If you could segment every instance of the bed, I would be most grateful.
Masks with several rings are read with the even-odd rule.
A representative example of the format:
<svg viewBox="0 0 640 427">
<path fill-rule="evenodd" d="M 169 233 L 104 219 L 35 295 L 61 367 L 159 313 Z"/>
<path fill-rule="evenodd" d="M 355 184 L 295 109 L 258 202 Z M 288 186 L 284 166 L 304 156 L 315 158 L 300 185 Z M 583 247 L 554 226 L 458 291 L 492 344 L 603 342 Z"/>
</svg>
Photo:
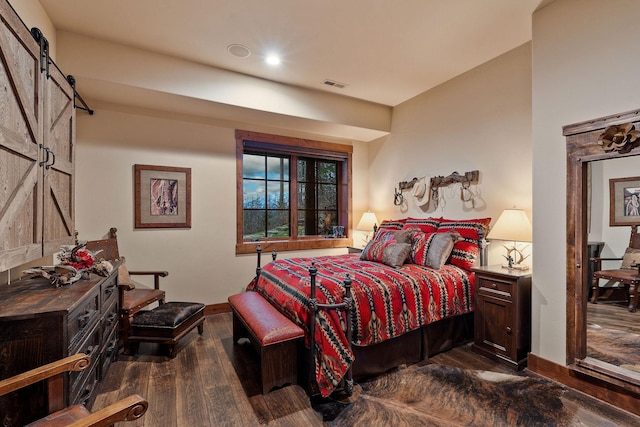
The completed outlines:
<svg viewBox="0 0 640 427">
<path fill-rule="evenodd" d="M 309 375 L 304 380 L 310 394 L 318 392 L 325 397 L 345 383 L 349 394 L 351 379 L 377 374 L 399 365 L 417 362 L 468 340 L 473 337 L 474 274 L 471 267 L 484 263 L 484 240 L 490 219 L 452 220 L 442 218 L 408 219 L 383 222 L 361 254 L 275 260 L 257 269 L 258 273 L 246 290 L 258 292 L 281 312 L 305 331 L 305 348 L 299 366 L 306 366 L 302 373 Z"/>
</svg>

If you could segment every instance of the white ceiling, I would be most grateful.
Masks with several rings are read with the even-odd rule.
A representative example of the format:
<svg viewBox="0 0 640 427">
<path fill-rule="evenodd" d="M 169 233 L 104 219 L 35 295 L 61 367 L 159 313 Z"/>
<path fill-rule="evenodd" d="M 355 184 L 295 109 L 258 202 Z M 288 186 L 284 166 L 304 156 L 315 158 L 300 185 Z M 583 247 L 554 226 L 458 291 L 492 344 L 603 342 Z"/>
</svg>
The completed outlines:
<svg viewBox="0 0 640 427">
<path fill-rule="evenodd" d="M 252 0 L 39 0 L 57 29 L 72 32 L 170 55 L 220 68 L 284 83 L 336 93 L 390 106 L 394 106 L 524 43 L 531 40 L 531 15 L 538 6 L 546 0 Z M 252 51 L 246 59 L 233 56 L 226 50 L 229 44 L 242 44 Z M 278 68 L 269 67 L 262 61 L 269 51 L 279 52 L 284 60 Z M 348 85 L 343 90 L 322 83 L 326 78 Z"/>
</svg>

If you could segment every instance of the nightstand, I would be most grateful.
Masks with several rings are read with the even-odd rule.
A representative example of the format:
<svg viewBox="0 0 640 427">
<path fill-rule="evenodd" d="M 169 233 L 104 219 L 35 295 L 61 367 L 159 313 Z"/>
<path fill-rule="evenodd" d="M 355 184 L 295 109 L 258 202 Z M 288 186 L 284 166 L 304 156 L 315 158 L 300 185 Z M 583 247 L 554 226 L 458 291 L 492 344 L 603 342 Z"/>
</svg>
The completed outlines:
<svg viewBox="0 0 640 427">
<path fill-rule="evenodd" d="M 511 270 L 499 266 L 486 266 L 474 268 L 476 289 L 475 296 L 474 339 L 473 350 L 482 355 L 518 370 L 524 367 L 527 361 L 527 354 L 530 350 L 531 300 L 531 271 Z"/>
<path fill-rule="evenodd" d="M 363 251 L 363 248 L 359 248 L 350 246 L 348 248 L 348 252 L 349 254 L 360 253 Z"/>
</svg>

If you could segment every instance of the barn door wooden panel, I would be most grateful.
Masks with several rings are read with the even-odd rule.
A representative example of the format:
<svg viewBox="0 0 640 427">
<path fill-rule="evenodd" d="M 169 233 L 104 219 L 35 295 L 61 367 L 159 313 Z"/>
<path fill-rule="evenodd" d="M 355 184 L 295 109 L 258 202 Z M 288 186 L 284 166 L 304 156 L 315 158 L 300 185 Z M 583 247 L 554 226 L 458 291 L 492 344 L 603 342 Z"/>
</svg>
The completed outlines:
<svg viewBox="0 0 640 427">
<path fill-rule="evenodd" d="M 74 97 L 74 89 L 67 81 L 65 76 L 53 65 L 50 69 L 50 76 L 44 83 L 44 135 L 45 157 L 46 162 L 44 166 L 44 229 L 43 233 L 44 253 L 48 254 L 58 251 L 61 245 L 73 243 L 75 239 L 74 222 L 74 139 L 75 132 Z"/>
<path fill-rule="evenodd" d="M 40 51 L 38 45 L 5 0 L 0 5 L 1 20 L 0 25 L 0 270 L 4 270 L 42 256 L 42 217 L 43 209 L 41 154 L 41 147 L 43 143 L 42 112 L 42 78 L 39 60 Z"/>
</svg>

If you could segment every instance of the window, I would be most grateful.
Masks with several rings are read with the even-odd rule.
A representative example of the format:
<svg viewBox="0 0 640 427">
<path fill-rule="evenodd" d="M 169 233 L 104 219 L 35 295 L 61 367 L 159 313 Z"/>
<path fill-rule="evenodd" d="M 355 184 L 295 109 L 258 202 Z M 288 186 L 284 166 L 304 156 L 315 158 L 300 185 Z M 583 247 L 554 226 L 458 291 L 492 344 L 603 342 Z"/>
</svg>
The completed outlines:
<svg viewBox="0 0 640 427">
<path fill-rule="evenodd" d="M 290 250 L 341 247 L 351 244 L 351 238 L 335 236 L 334 227 L 340 226 L 349 231 L 351 221 L 348 214 L 350 210 L 351 146 L 242 131 L 236 130 L 238 170 L 237 236 L 236 253 L 253 253 L 259 241 L 265 250 Z"/>
</svg>

